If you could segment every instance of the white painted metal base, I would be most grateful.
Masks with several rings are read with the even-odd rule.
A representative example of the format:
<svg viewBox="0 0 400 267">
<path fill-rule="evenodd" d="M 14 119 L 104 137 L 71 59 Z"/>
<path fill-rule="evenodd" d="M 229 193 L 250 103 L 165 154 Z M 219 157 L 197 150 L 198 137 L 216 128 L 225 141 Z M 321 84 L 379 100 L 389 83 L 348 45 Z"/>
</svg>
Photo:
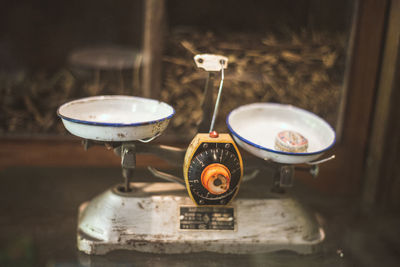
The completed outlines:
<svg viewBox="0 0 400 267">
<path fill-rule="evenodd" d="M 220 231 L 208 230 L 179 230 L 179 214 L 180 206 L 185 205 L 193 206 L 192 202 L 186 195 L 186 190 L 182 185 L 170 183 L 132 183 L 132 187 L 137 189 L 133 192 L 128 194 L 119 194 L 115 188 L 109 189 L 89 202 L 82 203 L 79 210 L 78 233 L 78 249 L 88 254 L 105 254 L 110 251 L 119 250 L 131 250 L 155 253 L 186 253 L 206 251 L 210 252 L 243 254 L 262 253 L 283 250 L 290 250 L 302 254 L 309 254 L 318 250 L 318 246 L 324 239 L 324 232 L 315 219 L 303 209 L 299 203 L 290 198 L 270 199 L 236 199 L 231 205 L 235 208 L 236 226 L 235 231 L 225 230 Z"/>
</svg>

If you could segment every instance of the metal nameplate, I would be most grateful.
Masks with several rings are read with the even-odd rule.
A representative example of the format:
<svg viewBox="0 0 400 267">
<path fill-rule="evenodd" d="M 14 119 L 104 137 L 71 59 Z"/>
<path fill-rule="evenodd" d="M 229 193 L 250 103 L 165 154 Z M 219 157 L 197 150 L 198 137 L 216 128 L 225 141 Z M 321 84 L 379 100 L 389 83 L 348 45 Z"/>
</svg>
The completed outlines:
<svg viewBox="0 0 400 267">
<path fill-rule="evenodd" d="M 180 206 L 180 229 L 183 230 L 235 230 L 235 224 L 234 207 L 214 207 L 192 206 Z"/>
</svg>

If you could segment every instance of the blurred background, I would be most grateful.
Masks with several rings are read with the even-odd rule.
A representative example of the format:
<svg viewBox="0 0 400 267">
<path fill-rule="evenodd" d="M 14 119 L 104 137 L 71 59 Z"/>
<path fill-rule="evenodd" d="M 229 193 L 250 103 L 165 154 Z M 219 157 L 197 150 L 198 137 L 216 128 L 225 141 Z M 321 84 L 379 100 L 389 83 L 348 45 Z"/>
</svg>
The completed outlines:
<svg viewBox="0 0 400 267">
<path fill-rule="evenodd" d="M 332 152 L 338 158 L 322 166 L 318 180 L 302 174 L 298 174 L 300 197 L 325 216 L 332 239 L 327 244 L 328 257 L 318 256 L 319 262 L 327 265 L 372 266 L 377 262 L 384 262 L 388 265 L 397 263 L 399 258 L 399 238 L 400 174 L 399 164 L 400 144 L 399 112 L 396 105 L 400 99 L 400 36 L 400 0 L 333 1 L 311 0 L 226 1 L 130 0 L 98 0 L 74 1 L 23 0 L 19 1 L 2 1 L 0 11 L 0 193 L 2 200 L 0 207 L 0 264 L 23 266 L 73 266 L 85 263 L 78 261 L 74 244 L 77 206 L 113 184 L 120 182 L 120 159 L 102 146 L 84 151 L 79 139 L 68 134 L 57 117 L 57 108 L 65 102 L 82 97 L 109 94 L 118 94 L 148 97 L 163 101 L 173 106 L 177 112 L 165 133 L 156 142 L 185 148 L 195 134 L 202 116 L 201 103 L 207 73 L 194 67 L 193 56 L 200 53 L 213 53 L 228 56 L 229 63 L 225 78 L 222 101 L 216 128 L 221 132 L 227 131 L 224 118 L 236 107 L 253 102 L 270 102 L 291 104 L 313 112 L 325 119 L 336 130 L 337 142 Z M 292 255 L 257 257 L 233 258 L 249 265 L 263 265 L 277 261 L 295 262 L 299 259 Z M 139 155 L 138 160 L 141 176 L 150 179 L 144 168 L 148 165 L 166 169 L 172 168 L 155 156 Z M 348 261 L 337 262 L 337 250 L 343 247 L 352 254 Z M 164 258 L 151 261 L 144 255 L 136 255 L 142 264 L 162 265 Z M 181 261 L 171 256 L 164 259 L 172 263 L 186 265 L 190 259 L 182 256 Z M 109 259 L 91 259 L 97 264 L 113 264 L 120 256 Z M 216 95 L 220 76 L 216 73 L 213 88 Z M 303 263 L 308 266 L 317 259 L 312 257 Z"/>
</svg>

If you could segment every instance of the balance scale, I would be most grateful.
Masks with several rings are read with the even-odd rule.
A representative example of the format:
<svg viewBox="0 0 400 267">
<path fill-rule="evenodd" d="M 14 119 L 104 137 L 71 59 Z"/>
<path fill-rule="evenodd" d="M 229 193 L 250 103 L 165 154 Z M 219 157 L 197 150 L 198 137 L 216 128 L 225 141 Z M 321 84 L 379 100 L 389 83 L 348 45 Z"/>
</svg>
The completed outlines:
<svg viewBox="0 0 400 267">
<path fill-rule="evenodd" d="M 231 133 L 217 133 L 213 129 L 223 85 L 224 73 L 228 59 L 218 55 L 201 54 L 194 58 L 197 66 L 209 72 L 221 72 L 221 81 L 209 131 L 198 133 L 186 149 L 148 143 L 162 134 L 176 111 L 168 104 L 155 100 L 130 96 L 99 96 L 80 99 L 62 105 L 57 112 L 67 130 L 71 133 L 84 139 L 85 149 L 93 145 L 105 145 L 112 148 L 120 156 L 124 182 L 109 189 L 79 207 L 77 238 L 78 249 L 87 254 L 101 255 L 116 250 L 130 250 L 155 253 L 176 253 L 209 252 L 243 254 L 262 253 L 283 250 L 290 250 L 302 254 L 309 254 L 318 250 L 319 245 L 324 239 L 324 232 L 313 214 L 309 212 L 299 203 L 288 196 L 271 198 L 266 194 L 265 198 L 235 198 L 241 184 L 255 177 L 259 170 L 248 173 L 237 145 L 248 152 L 263 160 L 265 165 L 273 169 L 275 174 L 272 190 L 279 193 L 286 187 L 292 185 L 296 164 L 309 164 L 311 173 L 316 176 L 318 172 L 318 165 L 334 157 L 315 161 L 335 143 L 335 132 L 325 121 L 312 113 L 289 105 L 258 103 L 242 106 L 232 111 L 228 116 L 226 122 Z M 151 153 L 183 168 L 184 179 L 149 167 L 149 171 L 155 176 L 169 181 L 169 183 L 141 183 L 133 182 L 137 153 Z M 286 139 L 292 142 L 277 147 L 279 141 Z M 211 93 L 207 93 L 208 83 L 205 90 L 206 102 Z M 290 152 L 285 145 L 295 149 Z"/>
</svg>

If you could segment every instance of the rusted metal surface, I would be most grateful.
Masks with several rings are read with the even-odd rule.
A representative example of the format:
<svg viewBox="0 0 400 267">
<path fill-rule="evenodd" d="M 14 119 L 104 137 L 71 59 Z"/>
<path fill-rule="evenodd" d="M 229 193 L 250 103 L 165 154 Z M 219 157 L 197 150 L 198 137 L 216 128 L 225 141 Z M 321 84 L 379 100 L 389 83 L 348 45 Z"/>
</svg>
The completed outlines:
<svg viewBox="0 0 400 267">
<path fill-rule="evenodd" d="M 78 231 L 78 249 L 88 254 L 104 254 L 116 250 L 133 250 L 142 252 L 175 254 L 199 252 L 203 251 L 232 254 L 262 253 L 283 250 L 290 250 L 302 254 L 309 254 L 315 252 L 326 236 L 314 217 L 305 211 L 298 202 L 290 198 L 270 199 L 249 199 L 243 198 L 235 201 L 231 204 L 235 209 L 236 230 L 232 231 L 186 230 L 179 230 L 179 207 L 193 205 L 182 185 L 171 183 L 133 183 L 131 193 L 115 193 L 117 189 L 110 189 L 92 200 L 81 205 L 79 214 Z"/>
</svg>

